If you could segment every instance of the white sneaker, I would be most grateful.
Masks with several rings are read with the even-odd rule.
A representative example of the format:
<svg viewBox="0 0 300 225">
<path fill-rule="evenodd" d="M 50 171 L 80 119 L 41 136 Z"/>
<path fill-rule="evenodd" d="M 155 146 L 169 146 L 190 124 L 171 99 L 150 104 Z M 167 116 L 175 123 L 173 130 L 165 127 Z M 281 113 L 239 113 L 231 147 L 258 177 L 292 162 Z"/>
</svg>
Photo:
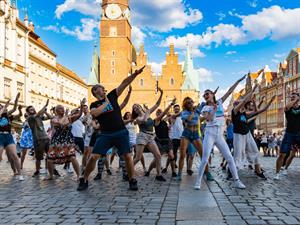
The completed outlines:
<svg viewBox="0 0 300 225">
<path fill-rule="evenodd" d="M 19 175 L 18 180 L 20 181 L 24 181 L 25 179 L 23 175 Z"/>
<path fill-rule="evenodd" d="M 246 187 L 240 180 L 236 180 L 235 182 L 234 180 L 234 188 L 243 189 L 247 188 Z"/>
<path fill-rule="evenodd" d="M 73 170 L 70 168 L 68 168 L 67 171 L 69 173 L 73 173 Z"/>
<path fill-rule="evenodd" d="M 288 170 L 287 169 L 283 169 L 282 171 L 282 175 L 287 175 L 288 174 Z"/>
<path fill-rule="evenodd" d="M 196 182 L 194 186 L 195 191 L 196 190 L 200 190 L 201 188 L 201 183 L 200 182 Z"/>
<path fill-rule="evenodd" d="M 47 170 L 45 169 L 40 169 L 40 174 L 47 174 Z"/>
<path fill-rule="evenodd" d="M 274 177 L 274 180 L 280 180 L 280 174 L 278 173 L 276 173 Z"/>
</svg>

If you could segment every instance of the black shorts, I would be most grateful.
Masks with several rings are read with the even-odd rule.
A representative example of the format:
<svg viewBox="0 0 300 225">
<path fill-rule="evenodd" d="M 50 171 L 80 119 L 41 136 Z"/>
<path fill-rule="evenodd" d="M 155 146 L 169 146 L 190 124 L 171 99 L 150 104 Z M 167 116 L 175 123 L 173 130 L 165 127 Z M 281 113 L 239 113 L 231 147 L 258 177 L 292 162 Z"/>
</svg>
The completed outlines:
<svg viewBox="0 0 300 225">
<path fill-rule="evenodd" d="M 268 148 L 268 143 L 262 143 L 259 145 L 263 148 Z"/>
<path fill-rule="evenodd" d="M 47 154 L 49 149 L 50 141 L 49 139 L 46 139 L 42 140 L 35 140 L 34 143 L 34 150 L 35 158 L 38 160 L 42 160 L 44 159 L 44 155 L 45 153 Z"/>
<path fill-rule="evenodd" d="M 155 141 L 161 153 L 165 154 L 166 153 L 170 153 L 168 152 L 172 150 L 172 143 L 170 139 L 161 139 L 155 138 Z"/>
<path fill-rule="evenodd" d="M 74 142 L 75 144 L 78 148 L 81 153 L 85 152 L 84 151 L 84 139 L 83 138 L 75 137 L 74 138 Z"/>
<path fill-rule="evenodd" d="M 95 131 L 95 133 L 94 131 L 90 139 L 89 147 L 94 147 L 94 146 L 96 142 L 97 136 L 101 133 L 99 131 Z"/>
</svg>

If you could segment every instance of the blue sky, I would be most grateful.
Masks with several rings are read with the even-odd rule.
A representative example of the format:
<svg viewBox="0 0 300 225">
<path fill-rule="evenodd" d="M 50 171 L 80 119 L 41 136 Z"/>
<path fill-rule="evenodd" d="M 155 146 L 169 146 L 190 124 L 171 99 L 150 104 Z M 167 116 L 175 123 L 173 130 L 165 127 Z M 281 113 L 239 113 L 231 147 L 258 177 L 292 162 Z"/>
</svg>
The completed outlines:
<svg viewBox="0 0 300 225">
<path fill-rule="evenodd" d="M 142 42 L 155 72 L 160 72 L 160 65 L 164 62 L 169 43 L 174 43 L 176 50 L 180 56 L 180 61 L 184 61 L 185 46 L 188 39 L 192 49 L 195 67 L 199 71 L 198 76 L 194 78 L 200 85 L 202 89 L 220 86 L 220 93 L 224 92 L 228 86 L 248 71 L 256 71 L 267 65 L 273 70 L 276 70 L 278 62 L 283 61 L 291 49 L 300 46 L 300 0 L 294 0 L 159 0 L 131 0 L 133 39 L 137 48 Z M 71 69 L 84 78 L 88 77 L 94 43 L 99 41 L 100 0 L 53 0 L 49 1 L 27 0 L 19 0 L 20 17 L 23 18 L 26 7 L 27 8 L 30 20 L 35 24 L 37 34 L 57 53 L 59 62 Z"/>
</svg>

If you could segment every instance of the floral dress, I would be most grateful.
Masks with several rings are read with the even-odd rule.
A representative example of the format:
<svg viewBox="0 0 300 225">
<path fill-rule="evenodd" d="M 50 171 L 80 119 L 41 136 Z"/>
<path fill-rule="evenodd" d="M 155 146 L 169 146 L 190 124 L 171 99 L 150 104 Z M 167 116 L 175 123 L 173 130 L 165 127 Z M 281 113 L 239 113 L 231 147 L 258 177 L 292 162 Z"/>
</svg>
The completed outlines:
<svg viewBox="0 0 300 225">
<path fill-rule="evenodd" d="M 76 146 L 74 142 L 73 136 L 71 132 L 71 125 L 70 125 L 66 127 L 59 126 L 55 126 L 53 131 L 53 135 L 50 143 L 50 147 L 48 152 L 47 157 L 49 160 L 53 160 L 55 164 L 63 164 L 67 162 L 70 162 L 71 157 L 75 157 L 76 155 Z"/>
<path fill-rule="evenodd" d="M 20 141 L 20 145 L 21 149 L 32 149 L 33 147 L 33 141 L 32 132 L 29 126 L 28 122 L 24 122 L 21 135 Z"/>
</svg>

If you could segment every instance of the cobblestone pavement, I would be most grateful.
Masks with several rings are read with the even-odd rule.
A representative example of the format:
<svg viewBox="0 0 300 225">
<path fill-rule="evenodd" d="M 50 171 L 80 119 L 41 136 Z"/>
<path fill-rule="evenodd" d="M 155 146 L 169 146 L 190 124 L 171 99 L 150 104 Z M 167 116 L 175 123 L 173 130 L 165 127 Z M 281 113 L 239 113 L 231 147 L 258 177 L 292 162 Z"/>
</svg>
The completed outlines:
<svg viewBox="0 0 300 225">
<path fill-rule="evenodd" d="M 61 166 L 57 167 L 63 176 L 52 181 L 43 181 L 44 176 L 37 178 L 32 178 L 33 166 L 33 161 L 28 159 L 25 166 L 26 181 L 19 182 L 12 176 L 9 164 L 4 161 L 0 162 L 0 224 L 141 224 L 176 224 L 180 225 L 201 224 L 235 224 L 239 225 L 246 224 L 300 224 L 300 185 L 299 158 L 294 163 L 286 179 L 276 182 L 271 179 L 264 181 L 259 180 L 248 170 L 242 171 L 241 178 L 247 186 L 247 190 L 236 190 L 230 187 L 230 182 L 225 180 L 225 175 L 218 167 L 220 158 L 217 154 L 212 161 L 216 168 L 212 168 L 216 181 L 204 184 L 201 191 L 193 190 L 194 177 L 185 176 L 181 184 L 171 179 L 169 172 L 166 176 L 167 182 L 161 183 L 154 181 L 155 172 L 153 171 L 150 178 L 143 177 L 143 172 L 139 166 L 137 170 L 139 186 L 139 192 L 128 191 L 128 183 L 122 181 L 121 174 L 117 172 L 117 162 L 115 162 L 112 176 L 104 175 L 102 181 L 91 181 L 89 190 L 81 193 L 76 191 L 77 183 L 73 176 L 66 173 Z M 263 158 L 262 161 L 268 176 L 272 177 L 275 158 Z M 148 155 L 147 160 L 148 164 L 152 156 Z"/>
</svg>

